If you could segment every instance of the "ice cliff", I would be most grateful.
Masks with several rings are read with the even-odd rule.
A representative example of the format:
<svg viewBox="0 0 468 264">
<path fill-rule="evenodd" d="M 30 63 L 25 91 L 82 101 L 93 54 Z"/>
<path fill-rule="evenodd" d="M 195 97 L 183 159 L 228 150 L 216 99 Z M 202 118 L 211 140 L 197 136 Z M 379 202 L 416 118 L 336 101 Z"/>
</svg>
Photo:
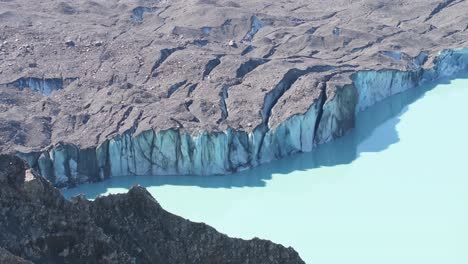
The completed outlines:
<svg viewBox="0 0 468 264">
<path fill-rule="evenodd" d="M 227 174 L 299 152 L 313 151 L 315 145 L 327 142 L 341 136 L 354 127 L 355 114 L 387 97 L 418 86 L 422 83 L 453 75 L 468 69 L 468 49 L 442 51 L 431 69 L 423 69 L 421 65 L 424 60 L 424 53 L 415 59 L 413 68 L 406 71 L 390 70 L 367 70 L 350 73 L 347 81 L 334 85 L 329 84 L 304 114 L 296 114 L 278 126 L 270 128 L 268 122 L 264 122 L 250 132 L 228 129 L 224 132 L 202 133 L 194 136 L 178 129 L 165 130 L 156 132 L 152 130 L 134 135 L 130 132 L 116 137 L 95 148 L 81 149 L 77 146 L 69 144 L 60 144 L 46 151 L 35 153 L 19 153 L 29 164 L 57 186 L 72 186 L 81 182 L 102 180 L 111 177 L 131 175 L 165 175 L 188 174 L 194 175 Z"/>
<path fill-rule="evenodd" d="M 41 78 L 29 77 L 27 78 L 22 78 L 18 79 L 13 82 L 6 84 L 8 86 L 12 86 L 17 88 L 21 90 L 28 88 L 32 90 L 40 93 L 48 97 L 54 91 L 63 89 L 66 86 L 78 78 Z"/>
</svg>

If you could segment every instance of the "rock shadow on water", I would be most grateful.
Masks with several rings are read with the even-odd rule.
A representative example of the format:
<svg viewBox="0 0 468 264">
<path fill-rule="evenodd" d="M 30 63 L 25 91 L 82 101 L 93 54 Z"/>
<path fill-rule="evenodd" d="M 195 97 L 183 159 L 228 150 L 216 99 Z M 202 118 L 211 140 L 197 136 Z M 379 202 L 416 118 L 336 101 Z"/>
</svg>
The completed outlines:
<svg viewBox="0 0 468 264">
<path fill-rule="evenodd" d="M 78 187 L 64 191 L 65 197 L 72 197 L 82 193 L 86 189 L 86 196 L 92 199 L 113 189 L 128 189 L 135 185 L 139 185 L 143 187 L 164 186 L 196 186 L 202 188 L 226 188 L 224 189 L 247 187 L 265 187 L 274 174 L 288 174 L 295 171 L 303 171 L 340 165 L 349 164 L 359 158 L 362 153 L 375 153 L 384 151 L 392 145 L 398 143 L 400 139 L 396 128 L 403 114 L 407 112 L 413 103 L 423 98 L 426 93 L 440 84 L 451 84 L 448 78 L 435 83 L 431 83 L 391 96 L 359 113 L 356 120 L 356 127 L 346 135 L 329 143 L 321 145 L 309 153 L 300 153 L 253 168 L 230 175 L 218 176 L 137 176 L 115 177 L 102 182 L 85 184 Z M 465 74 L 456 78 L 468 78 L 468 74 Z M 368 140 L 378 135 L 378 139 Z"/>
</svg>

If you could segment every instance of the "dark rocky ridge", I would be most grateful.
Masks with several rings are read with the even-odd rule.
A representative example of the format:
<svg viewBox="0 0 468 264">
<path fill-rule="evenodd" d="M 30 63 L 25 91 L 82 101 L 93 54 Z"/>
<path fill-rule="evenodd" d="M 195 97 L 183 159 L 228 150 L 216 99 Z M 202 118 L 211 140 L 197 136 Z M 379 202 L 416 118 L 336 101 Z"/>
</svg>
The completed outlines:
<svg viewBox="0 0 468 264">
<path fill-rule="evenodd" d="M 466 47 L 468 39 L 468 2 L 434 0 L 412 1 L 336 1 L 331 6 L 329 1 L 223 1 L 138 1 L 126 0 L 117 2 L 80 0 L 58 3 L 50 0 L 32 4 L 24 0 L 10 0 L 0 7 L 1 32 L 0 39 L 0 108 L 0 151 L 32 154 L 25 156 L 29 163 L 57 185 L 70 185 L 87 180 L 98 180 L 113 176 L 135 174 L 210 174 L 229 173 L 301 151 L 311 151 L 313 146 L 339 137 L 354 126 L 354 113 L 390 95 L 416 86 L 422 81 L 466 69 L 465 55 L 445 53 L 438 57 L 441 51 Z M 19 91 L 9 84 L 32 78 L 36 80 L 76 80 L 50 94 L 43 94 L 25 89 Z M 436 66 L 438 61 L 443 61 L 447 55 L 454 70 Z"/>
<path fill-rule="evenodd" d="M 2 248 L 0 248 L 0 263 L 17 264 L 32 264 L 32 262 L 25 260 L 24 259 L 14 255 L 10 252 Z"/>
<path fill-rule="evenodd" d="M 94 201 L 89 201 L 80 196 L 68 201 L 47 181 L 28 168 L 22 160 L 14 156 L 0 155 L 0 263 L 7 263 L 70 263 L 242 263 L 271 264 L 304 263 L 292 248 L 288 248 L 255 238 L 249 241 L 231 238 L 219 233 L 214 229 L 204 224 L 191 222 L 164 211 L 144 188 L 134 187 L 126 194 L 98 198 Z"/>
</svg>

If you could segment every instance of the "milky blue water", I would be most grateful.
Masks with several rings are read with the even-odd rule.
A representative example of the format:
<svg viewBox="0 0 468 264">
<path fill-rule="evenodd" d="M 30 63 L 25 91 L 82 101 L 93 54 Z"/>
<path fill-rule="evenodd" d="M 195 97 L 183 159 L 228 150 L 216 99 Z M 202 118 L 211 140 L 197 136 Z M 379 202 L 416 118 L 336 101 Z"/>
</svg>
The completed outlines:
<svg viewBox="0 0 468 264">
<path fill-rule="evenodd" d="M 84 192 L 90 199 L 102 194 L 126 192 L 131 185 L 138 184 L 148 188 L 165 209 L 194 221 L 206 223 L 231 236 L 245 238 L 260 237 L 295 248 L 307 263 L 324 264 L 430 264 L 435 263 L 468 264 L 468 78 L 464 77 L 452 81 L 416 89 L 390 98 L 360 114 L 356 129 L 346 136 L 330 144 L 320 146 L 314 153 L 302 154 L 230 176 L 204 177 L 123 177 L 96 184 L 89 184 L 65 191 L 66 197 Z"/>
</svg>

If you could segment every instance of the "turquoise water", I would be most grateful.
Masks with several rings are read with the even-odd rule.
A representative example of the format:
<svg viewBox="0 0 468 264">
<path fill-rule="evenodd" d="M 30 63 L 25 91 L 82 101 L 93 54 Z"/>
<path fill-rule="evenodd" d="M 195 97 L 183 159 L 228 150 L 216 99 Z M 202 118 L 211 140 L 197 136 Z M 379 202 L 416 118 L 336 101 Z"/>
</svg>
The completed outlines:
<svg viewBox="0 0 468 264">
<path fill-rule="evenodd" d="M 68 196 L 85 193 L 90 199 L 101 194 L 126 192 L 131 185 L 138 184 L 148 188 L 165 209 L 194 221 L 204 222 L 231 236 L 245 238 L 260 237 L 295 248 L 307 263 L 330 264 L 383 264 L 387 263 L 412 264 L 468 263 L 468 136 L 468 75 L 452 81 L 416 89 L 392 97 L 360 114 L 356 129 L 346 136 L 330 144 L 321 146 L 313 153 L 302 154 L 230 176 L 204 177 L 130 177 L 114 178 L 106 182 L 84 185 L 64 192 Z"/>
</svg>

